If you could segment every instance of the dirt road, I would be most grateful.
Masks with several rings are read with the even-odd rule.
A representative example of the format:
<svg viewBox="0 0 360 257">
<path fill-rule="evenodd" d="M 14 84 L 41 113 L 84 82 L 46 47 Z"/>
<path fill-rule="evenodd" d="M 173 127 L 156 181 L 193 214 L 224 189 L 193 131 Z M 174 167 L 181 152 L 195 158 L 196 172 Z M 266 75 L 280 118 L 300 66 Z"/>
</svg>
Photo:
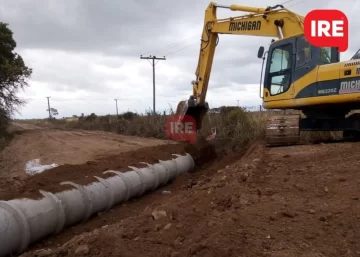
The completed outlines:
<svg viewBox="0 0 360 257">
<path fill-rule="evenodd" d="M 155 139 L 126 136 L 100 131 L 84 131 L 80 130 L 72 131 L 66 131 L 42 128 L 36 126 L 32 124 L 20 123 L 14 123 L 14 129 L 17 134 L 8 147 L 5 148 L 0 154 L 0 199 L 8 199 L 22 192 L 35 191 L 45 184 L 49 190 L 54 182 L 57 185 L 66 178 L 66 167 L 73 165 L 86 163 L 91 166 L 96 166 L 95 160 L 122 153 L 128 153 L 124 158 L 127 159 L 131 158 L 129 151 L 140 149 L 147 147 L 162 145 L 175 144 L 169 141 Z M 62 166 L 60 168 L 61 177 L 57 176 L 56 169 L 48 179 L 36 175 L 36 179 L 29 178 L 25 171 L 25 166 L 27 162 L 40 157 L 41 164 L 50 164 L 55 163 Z M 85 175 L 79 172 L 74 175 L 71 169 L 67 173 L 69 178 L 73 178 L 77 176 L 84 177 Z"/>
<path fill-rule="evenodd" d="M 233 153 L 220 156 L 214 161 L 201 165 L 196 172 L 179 178 L 172 184 L 94 217 L 89 222 L 72 227 L 59 234 L 34 245 L 22 257 L 49 256 L 155 256 L 192 256 L 297 257 L 360 256 L 360 213 L 359 192 L 360 176 L 358 172 L 360 149 L 360 143 L 342 143 L 265 149 L 262 143 L 254 143 L 243 156 Z M 37 178 L 16 181 L 24 186 L 11 195 L 33 195 L 31 188 L 44 188 L 58 190 L 55 186 L 59 180 L 66 178 L 77 179 L 77 183 L 85 183 L 84 174 L 92 175 L 99 174 L 106 169 L 123 169 L 130 163 L 145 160 L 152 162 L 160 158 L 166 159 L 173 152 L 183 152 L 188 149 L 180 145 L 161 145 L 101 158 L 96 161 L 79 165 L 65 165 L 43 174 Z M 164 209 L 166 216 L 157 220 L 152 219 L 151 212 Z M 170 194 L 161 194 L 162 190 L 170 191 Z"/>
<path fill-rule="evenodd" d="M 25 164 L 30 160 L 37 158 L 41 159 L 42 164 L 47 164 L 56 163 L 60 165 L 67 164 L 79 164 L 113 154 L 138 149 L 144 147 L 158 145 L 167 144 L 171 141 L 163 141 L 155 139 L 145 139 L 137 137 L 123 136 L 111 133 L 100 131 L 84 131 L 80 130 L 74 131 L 66 131 L 50 129 L 43 129 L 30 124 L 19 123 L 15 125 L 18 134 L 8 147 L 1 153 L 0 158 L 2 165 L 0 168 L 6 168 L 9 173 L 20 176 L 25 175 L 24 170 Z"/>
</svg>

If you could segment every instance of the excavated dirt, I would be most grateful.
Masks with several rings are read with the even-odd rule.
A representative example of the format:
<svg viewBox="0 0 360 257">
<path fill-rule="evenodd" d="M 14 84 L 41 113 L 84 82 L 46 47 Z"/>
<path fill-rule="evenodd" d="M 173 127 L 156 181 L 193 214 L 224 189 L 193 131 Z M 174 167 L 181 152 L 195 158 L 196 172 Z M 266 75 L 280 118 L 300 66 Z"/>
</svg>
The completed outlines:
<svg viewBox="0 0 360 257">
<path fill-rule="evenodd" d="M 8 200 L 17 197 L 37 198 L 42 197 L 38 190 L 46 190 L 44 191 L 57 192 L 63 191 L 66 189 L 71 188 L 71 186 L 60 185 L 61 182 L 67 181 L 71 181 L 76 183 L 85 185 L 97 181 L 93 176 L 99 176 L 105 178 L 109 176 L 102 173 L 107 170 L 112 170 L 125 171 L 132 170 L 127 166 L 144 167 L 139 162 L 155 163 L 159 160 L 165 160 L 173 158 L 170 153 L 184 153 L 184 146 L 180 145 L 163 145 L 156 147 L 148 147 L 123 153 L 109 157 L 104 157 L 93 161 L 89 161 L 83 164 L 75 165 L 66 164 L 49 170 L 43 173 L 22 179 L 17 179 L 15 178 L 10 188 L 4 185 L 0 191 L 0 198 Z"/>
<path fill-rule="evenodd" d="M 182 144 L 174 144 L 173 142 L 159 141 L 158 146 L 145 146 L 154 142 L 150 141 L 150 143 L 144 139 L 143 143 L 144 147 L 136 150 L 130 150 L 125 146 L 121 153 L 114 155 L 102 156 L 82 164 L 65 164 L 36 175 L 30 176 L 24 176 L 25 172 L 23 170 L 21 175 L 18 175 L 21 171 L 16 170 L 9 176 L 4 172 L 8 169 L 3 169 L 3 177 L 0 181 L 0 200 L 8 200 L 16 198 L 25 198 L 38 199 L 43 197 L 39 192 L 39 190 L 49 191 L 54 193 L 73 188 L 68 185 L 60 185 L 61 182 L 69 181 L 83 185 L 99 181 L 93 176 L 99 176 L 104 178 L 114 176 L 111 174 L 103 174 L 104 171 L 111 170 L 115 170 L 123 172 L 130 170 L 129 166 L 142 167 L 146 166 L 139 162 L 155 163 L 161 160 L 167 160 L 173 158 L 172 154 L 184 154 L 187 152 L 192 155 L 198 168 L 217 157 L 212 145 L 206 144 L 197 145 L 197 146 Z M 16 138 L 15 144 L 8 147 L 5 151 L 10 152 L 15 151 L 13 148 L 17 149 L 16 146 L 23 138 Z M 31 134 L 42 133 L 44 131 L 32 131 Z M 128 138 L 122 137 L 130 141 L 133 137 Z M 67 150 L 64 153 L 66 159 Z M 98 140 L 95 135 L 94 140 Z M 45 133 L 54 133 L 48 131 Z M 62 155 L 60 160 L 64 158 Z M 60 134 L 60 131 L 55 132 Z M 6 165 L 6 162 L 1 164 Z"/>
<path fill-rule="evenodd" d="M 5 173 L 22 178 L 26 177 L 24 170 L 27 162 L 33 159 L 40 158 L 41 164 L 50 164 L 55 163 L 59 165 L 70 164 L 80 164 L 100 158 L 118 154 L 124 152 L 139 149 L 144 147 L 168 144 L 172 141 L 147 138 L 141 138 L 133 136 L 124 136 L 112 133 L 101 131 L 89 131 L 79 130 L 69 131 L 41 128 L 35 126 L 31 124 L 21 123 L 15 123 L 14 128 L 16 135 L 8 147 L 3 150 L 0 154 L 0 176 Z"/>
<path fill-rule="evenodd" d="M 351 143 L 302 146 L 266 149 L 260 144 L 254 144 L 243 157 L 234 155 L 222 157 L 208 167 L 204 167 L 196 172 L 180 178 L 164 188 L 118 207 L 109 212 L 98 215 L 87 223 L 70 228 L 61 234 L 34 245 L 23 257 L 48 256 L 169 256 L 237 256 L 256 257 L 260 256 L 279 257 L 287 257 L 360 256 L 360 240 L 359 227 L 360 215 L 359 190 L 360 177 L 358 171 L 360 144 Z M 155 220 L 152 215 L 161 213 L 165 211 L 166 215 Z M 162 190 L 170 191 L 170 194 L 161 194 Z"/>
<path fill-rule="evenodd" d="M 22 257 L 61 256 L 150 256 L 170 256 L 194 256 L 295 257 L 360 256 L 360 214 L 359 191 L 360 177 L 358 173 L 360 150 L 360 143 L 343 143 L 273 148 L 265 148 L 261 142 L 254 142 L 244 154 L 240 153 L 222 154 L 215 156 L 210 147 L 187 147 L 176 145 L 178 151 L 190 151 L 196 158 L 198 166 L 196 172 L 177 178 L 173 183 L 141 197 L 130 201 L 109 211 L 94 216 L 88 222 L 65 229 L 62 233 L 48 238 L 31 246 Z M 126 167 L 115 159 L 136 161 L 130 157 L 137 154 L 150 162 L 168 156 L 168 145 L 133 151 L 129 156 L 125 153 L 99 159 L 92 163 L 71 166 L 81 173 L 91 175 L 98 174 L 106 168 L 120 168 Z M 55 177 L 66 174 L 65 168 L 59 167 Z M 81 178 L 68 175 L 63 175 L 76 180 Z M 200 154 L 200 150 L 208 149 L 205 155 Z"/>
<path fill-rule="evenodd" d="M 86 184 L 95 181 L 93 175 L 102 175 L 102 172 L 108 169 L 113 169 L 122 171 L 129 170 L 128 165 L 139 166 L 138 162 L 143 161 L 152 163 L 161 159 L 166 159 L 171 158 L 171 153 L 184 153 L 184 146 L 178 145 L 173 142 L 169 141 L 145 138 L 121 136 L 116 134 L 98 131 L 64 131 L 49 129 L 43 129 L 32 126 L 28 124 L 17 124 L 17 134 L 9 146 L 0 153 L 0 200 L 8 200 L 17 197 L 22 197 L 37 198 L 42 196 L 38 193 L 39 189 L 55 192 L 62 191 L 70 186 L 62 186 L 58 183 L 65 181 L 72 181 L 81 184 Z M 43 173 L 33 176 L 28 176 L 25 172 L 25 166 L 26 162 L 39 157 L 42 164 L 58 163 L 60 166 Z"/>
</svg>

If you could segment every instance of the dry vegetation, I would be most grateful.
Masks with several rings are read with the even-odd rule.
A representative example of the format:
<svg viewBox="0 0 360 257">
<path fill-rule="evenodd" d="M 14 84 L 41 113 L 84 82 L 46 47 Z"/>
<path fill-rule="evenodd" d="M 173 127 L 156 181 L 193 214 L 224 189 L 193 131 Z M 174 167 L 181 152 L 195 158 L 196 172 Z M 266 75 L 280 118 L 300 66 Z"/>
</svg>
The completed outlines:
<svg viewBox="0 0 360 257">
<path fill-rule="evenodd" d="M 7 117 L 1 112 L 3 112 L 1 108 L 0 109 L 0 150 L 7 146 L 10 141 L 13 137 L 12 128 Z"/>
<path fill-rule="evenodd" d="M 165 132 L 164 126 L 166 119 L 171 115 L 175 113 L 171 110 L 163 113 L 158 113 L 154 116 L 150 111 L 144 114 L 140 114 L 128 112 L 119 115 L 119 118 L 115 115 L 98 116 L 93 113 L 90 115 L 76 118 L 56 119 L 50 121 L 47 119 L 33 121 L 37 126 L 64 129 L 102 130 L 121 134 L 166 139 L 168 138 Z M 216 128 L 217 135 L 214 143 L 224 146 L 236 151 L 238 147 L 242 147 L 251 141 L 256 140 L 263 140 L 265 133 L 265 127 L 266 121 L 269 116 L 278 113 L 273 111 L 249 111 L 245 108 L 233 107 L 220 107 L 220 113 L 208 113 L 203 122 L 202 134 L 206 136 L 211 134 L 211 128 Z M 301 132 L 301 138 L 303 143 L 312 143 L 320 141 L 334 140 L 338 140 L 342 138 L 342 133 L 336 132 Z M 293 111 L 288 111 L 285 113 L 293 113 Z"/>
</svg>

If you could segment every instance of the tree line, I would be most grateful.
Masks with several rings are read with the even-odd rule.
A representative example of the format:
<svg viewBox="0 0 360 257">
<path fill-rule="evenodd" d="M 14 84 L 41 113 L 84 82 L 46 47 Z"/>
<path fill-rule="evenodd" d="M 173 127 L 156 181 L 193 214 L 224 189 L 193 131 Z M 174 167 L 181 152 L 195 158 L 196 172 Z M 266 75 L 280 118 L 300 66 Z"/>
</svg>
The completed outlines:
<svg viewBox="0 0 360 257">
<path fill-rule="evenodd" d="M 9 23 L 0 22 L 0 135 L 6 134 L 9 122 L 13 114 L 17 111 L 19 107 L 24 105 L 27 102 L 18 96 L 18 92 L 29 86 L 28 81 L 30 78 L 33 70 L 27 66 L 21 56 L 17 53 L 15 51 L 17 44 L 13 37 L 13 32 L 9 27 Z"/>
</svg>

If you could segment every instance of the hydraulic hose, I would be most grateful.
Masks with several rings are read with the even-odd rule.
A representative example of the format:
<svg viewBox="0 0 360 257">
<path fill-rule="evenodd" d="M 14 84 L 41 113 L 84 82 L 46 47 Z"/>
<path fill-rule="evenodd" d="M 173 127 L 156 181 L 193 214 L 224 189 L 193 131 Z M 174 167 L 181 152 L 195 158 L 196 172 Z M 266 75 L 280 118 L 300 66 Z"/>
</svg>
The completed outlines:
<svg viewBox="0 0 360 257">
<path fill-rule="evenodd" d="M 44 196 L 41 200 L 25 199 L 17 199 L 6 201 L 0 201 L 0 257 L 23 253 L 33 243 L 50 235 L 58 233 L 67 227 L 80 222 L 84 222 L 94 214 L 108 210 L 114 206 L 117 205 L 134 197 L 138 197 L 147 192 L 152 191 L 174 179 L 178 176 L 182 175 L 193 170 L 195 166 L 194 160 L 187 152 L 184 156 L 174 154 L 176 158 L 151 165 L 146 163 L 147 167 L 143 168 L 129 167 L 131 170 L 124 173 L 112 170 L 103 172 L 115 175 L 106 179 L 95 176 L 98 181 L 84 186 L 67 181 L 60 184 L 73 185 L 74 189 L 53 194 L 52 192 L 39 191 Z"/>
</svg>

